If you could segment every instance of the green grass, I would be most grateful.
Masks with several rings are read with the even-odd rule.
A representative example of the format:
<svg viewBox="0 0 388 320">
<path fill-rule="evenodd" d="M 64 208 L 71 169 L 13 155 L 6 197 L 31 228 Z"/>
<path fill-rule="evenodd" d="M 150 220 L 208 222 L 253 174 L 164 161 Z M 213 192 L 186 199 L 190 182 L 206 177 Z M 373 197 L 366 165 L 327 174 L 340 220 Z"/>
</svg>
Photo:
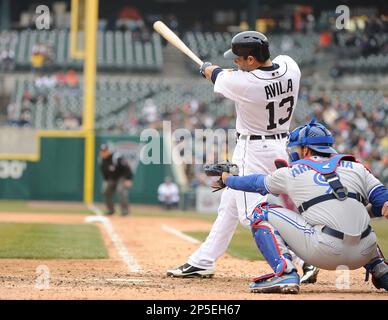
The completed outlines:
<svg viewBox="0 0 388 320">
<path fill-rule="evenodd" d="M 94 225 L 62 224 L 19 223 L 0 223 L 0 258 L 44 259 L 100 259 L 108 257 L 104 243 L 98 227 Z"/>
<path fill-rule="evenodd" d="M 373 219 L 371 223 L 372 226 L 377 236 L 378 242 L 379 245 L 381 249 L 387 260 L 388 260 L 388 220 L 384 218 L 380 219 Z"/>
<path fill-rule="evenodd" d="M 23 201 L 15 200 L 16 201 L 8 200 L 0 200 L 0 212 L 31 213 L 57 213 L 64 214 L 62 213 L 69 214 L 84 214 L 86 215 L 91 213 L 86 207 L 83 209 L 72 207 L 62 207 L 58 205 L 53 202 L 52 206 L 42 205 L 40 206 L 38 202 L 34 205 L 27 201 Z"/>
<path fill-rule="evenodd" d="M 259 252 L 252 237 L 251 231 L 240 226 L 237 229 L 235 234 L 227 251 L 231 255 L 238 258 L 252 260 L 265 260 Z M 388 220 L 384 219 L 379 219 L 377 220 L 372 220 L 372 225 L 377 235 L 379 245 L 385 256 L 388 258 Z M 205 240 L 209 232 L 187 232 L 187 234 L 201 241 Z"/>
</svg>

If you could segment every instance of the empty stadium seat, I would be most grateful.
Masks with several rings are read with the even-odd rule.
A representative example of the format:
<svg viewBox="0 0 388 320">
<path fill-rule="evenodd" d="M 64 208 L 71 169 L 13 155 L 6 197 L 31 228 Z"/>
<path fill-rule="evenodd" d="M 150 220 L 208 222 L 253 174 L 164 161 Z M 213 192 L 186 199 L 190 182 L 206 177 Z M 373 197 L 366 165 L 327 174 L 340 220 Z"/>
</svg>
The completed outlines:
<svg viewBox="0 0 388 320">
<path fill-rule="evenodd" d="M 124 33 L 120 31 L 99 31 L 97 35 L 97 66 L 100 70 L 117 71 L 135 70 L 138 71 L 152 71 L 157 72 L 162 70 L 163 61 L 160 37 L 157 33 L 153 33 L 149 41 L 139 39 L 133 43 L 132 33 L 128 31 Z M 53 68 L 59 69 L 68 68 L 82 69 L 83 61 L 71 58 L 70 53 L 70 33 L 66 30 L 45 30 L 41 31 L 33 30 L 24 30 L 19 32 L 14 31 L 12 41 L 8 40 L 8 37 L 3 39 L 0 33 L 0 51 L 4 48 L 10 48 L 15 51 L 16 63 L 16 69 L 29 69 L 32 49 L 36 44 L 40 42 L 51 45 L 54 50 L 54 63 Z M 78 38 L 78 44 L 84 43 L 84 33 L 79 31 Z"/>
</svg>

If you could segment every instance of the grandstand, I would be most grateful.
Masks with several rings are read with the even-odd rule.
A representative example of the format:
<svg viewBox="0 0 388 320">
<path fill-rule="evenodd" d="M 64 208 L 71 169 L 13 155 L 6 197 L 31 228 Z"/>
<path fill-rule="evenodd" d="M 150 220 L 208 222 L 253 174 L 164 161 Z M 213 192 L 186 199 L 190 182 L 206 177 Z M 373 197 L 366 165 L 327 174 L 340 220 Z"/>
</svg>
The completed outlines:
<svg viewBox="0 0 388 320">
<path fill-rule="evenodd" d="M 375 146 L 379 154 L 376 161 L 369 146 L 366 152 L 357 140 L 345 145 L 347 152 L 353 152 L 369 162 L 374 161 L 384 167 L 384 158 L 387 153 L 388 101 L 387 82 L 388 60 L 388 28 L 385 16 L 379 20 L 367 19 L 362 14 L 354 17 L 354 24 L 362 26 L 349 30 L 336 30 L 333 26 L 333 9 L 328 13 L 322 12 L 315 14 L 315 19 L 308 18 L 302 26 L 285 27 L 288 21 L 280 19 L 276 29 L 271 29 L 274 24 L 274 20 L 266 25 L 264 30 L 271 44 L 272 59 L 279 54 L 291 55 L 302 68 L 301 92 L 295 112 L 293 125 L 298 125 L 314 115 L 323 122 L 328 122 L 338 136 L 347 136 L 345 131 L 338 131 L 337 125 L 344 119 L 353 132 L 363 132 L 362 121 L 354 121 L 360 117 L 358 110 L 371 125 L 366 136 L 367 144 Z M 175 49 L 171 49 L 150 27 L 156 18 L 150 10 L 148 17 L 145 12 L 143 22 L 134 28 L 130 24 L 126 27 L 101 22 L 97 36 L 97 71 L 95 113 L 95 129 L 98 134 L 124 134 L 139 135 L 143 129 L 150 127 L 160 129 L 162 120 L 171 120 L 173 128 L 184 127 L 190 129 L 220 127 L 225 129 L 234 127 L 234 108 L 232 102 L 214 94 L 212 86 L 199 76 L 197 66 Z M 67 26 L 43 30 L 37 30 L 28 26 L 0 31 L 0 52 L 13 52 L 13 65 L 3 70 L 0 80 L 1 104 L 1 124 L 43 130 L 79 130 L 82 126 L 83 98 L 84 94 L 83 61 L 70 58 L 70 32 Z M 210 25 L 204 20 L 199 28 L 197 21 L 189 25 L 190 16 L 175 28 L 186 44 L 204 60 L 229 68 L 233 66 L 232 62 L 223 59 L 223 52 L 227 49 L 234 34 L 245 27 L 243 20 L 233 26 L 221 25 Z M 47 62 L 37 69 L 32 63 L 32 55 L 43 45 L 49 53 Z M 388 182 L 388 173 L 385 169 L 380 175 Z M 84 36 L 83 32 L 78 32 L 78 40 L 82 43 Z"/>
<path fill-rule="evenodd" d="M 129 31 L 101 31 L 97 33 L 98 44 L 97 65 L 99 70 L 106 71 L 137 71 L 146 72 L 148 71 L 157 72 L 162 69 L 163 63 L 162 50 L 160 36 L 155 33 L 149 35 L 145 33 L 142 37 L 138 37 Z M 35 45 L 42 43 L 52 47 L 55 59 L 53 65 L 51 66 L 53 70 L 65 68 L 73 68 L 79 70 L 83 68 L 82 61 L 70 58 L 70 32 L 67 30 L 23 30 L 0 33 L 0 52 L 6 49 L 12 50 L 15 54 L 16 70 L 30 70 L 31 54 Z M 79 41 L 82 42 L 84 37 L 83 32 L 78 32 Z"/>
</svg>

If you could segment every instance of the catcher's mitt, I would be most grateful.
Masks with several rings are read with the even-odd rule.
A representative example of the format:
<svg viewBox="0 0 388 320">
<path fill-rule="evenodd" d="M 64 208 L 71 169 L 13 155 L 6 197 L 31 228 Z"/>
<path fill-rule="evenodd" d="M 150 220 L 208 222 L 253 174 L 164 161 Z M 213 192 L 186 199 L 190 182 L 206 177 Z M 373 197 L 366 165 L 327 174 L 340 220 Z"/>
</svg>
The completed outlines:
<svg viewBox="0 0 388 320">
<path fill-rule="evenodd" d="M 213 192 L 219 191 L 220 190 L 226 187 L 226 186 L 222 180 L 222 173 L 225 172 L 229 173 L 233 175 L 237 176 L 239 172 L 238 167 L 237 165 L 232 163 L 228 161 L 223 161 L 218 163 L 212 164 L 208 164 L 204 165 L 204 170 L 206 175 L 209 176 L 216 176 L 221 177 L 213 183 L 212 183 L 211 187 L 215 189 Z"/>
</svg>

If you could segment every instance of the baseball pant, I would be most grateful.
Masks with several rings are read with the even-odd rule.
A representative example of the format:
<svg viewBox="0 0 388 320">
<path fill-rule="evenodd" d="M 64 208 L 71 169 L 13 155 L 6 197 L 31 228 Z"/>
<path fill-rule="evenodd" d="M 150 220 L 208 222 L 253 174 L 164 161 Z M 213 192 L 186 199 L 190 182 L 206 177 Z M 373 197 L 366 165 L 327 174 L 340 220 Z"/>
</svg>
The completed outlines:
<svg viewBox="0 0 388 320">
<path fill-rule="evenodd" d="M 103 185 L 103 194 L 106 206 L 109 214 L 113 214 L 115 212 L 114 203 L 114 196 L 117 190 L 119 197 L 120 206 L 122 215 L 125 215 L 129 213 L 128 194 L 128 189 L 124 185 L 125 178 L 121 178 L 117 180 L 104 180 Z"/>
<path fill-rule="evenodd" d="M 235 230 L 239 222 L 244 226 L 249 227 L 252 219 L 252 212 L 256 205 L 261 202 L 266 201 L 266 197 L 256 193 L 250 193 L 229 189 L 223 191 L 217 217 L 206 240 L 202 244 L 188 259 L 188 263 L 196 267 L 207 269 L 213 269 L 216 260 L 225 253 L 233 236 Z M 239 166 L 240 175 L 246 175 L 256 173 L 268 174 L 276 169 L 274 163 L 274 159 L 288 159 L 286 148 L 287 138 L 278 138 L 275 140 L 252 140 L 238 139 L 233 155 L 232 162 Z"/>
<path fill-rule="evenodd" d="M 347 266 L 351 270 L 358 269 L 378 256 L 377 249 L 377 241 L 375 233 L 372 231 L 369 235 L 362 239 L 361 236 L 353 236 L 345 235 L 343 240 L 321 232 L 323 225 L 317 225 L 313 226 L 306 221 L 303 216 L 288 209 L 282 208 L 272 208 L 268 210 L 268 223 L 277 231 L 288 246 L 299 257 L 307 263 L 326 270 L 335 270 L 338 266 L 343 265 Z"/>
</svg>

